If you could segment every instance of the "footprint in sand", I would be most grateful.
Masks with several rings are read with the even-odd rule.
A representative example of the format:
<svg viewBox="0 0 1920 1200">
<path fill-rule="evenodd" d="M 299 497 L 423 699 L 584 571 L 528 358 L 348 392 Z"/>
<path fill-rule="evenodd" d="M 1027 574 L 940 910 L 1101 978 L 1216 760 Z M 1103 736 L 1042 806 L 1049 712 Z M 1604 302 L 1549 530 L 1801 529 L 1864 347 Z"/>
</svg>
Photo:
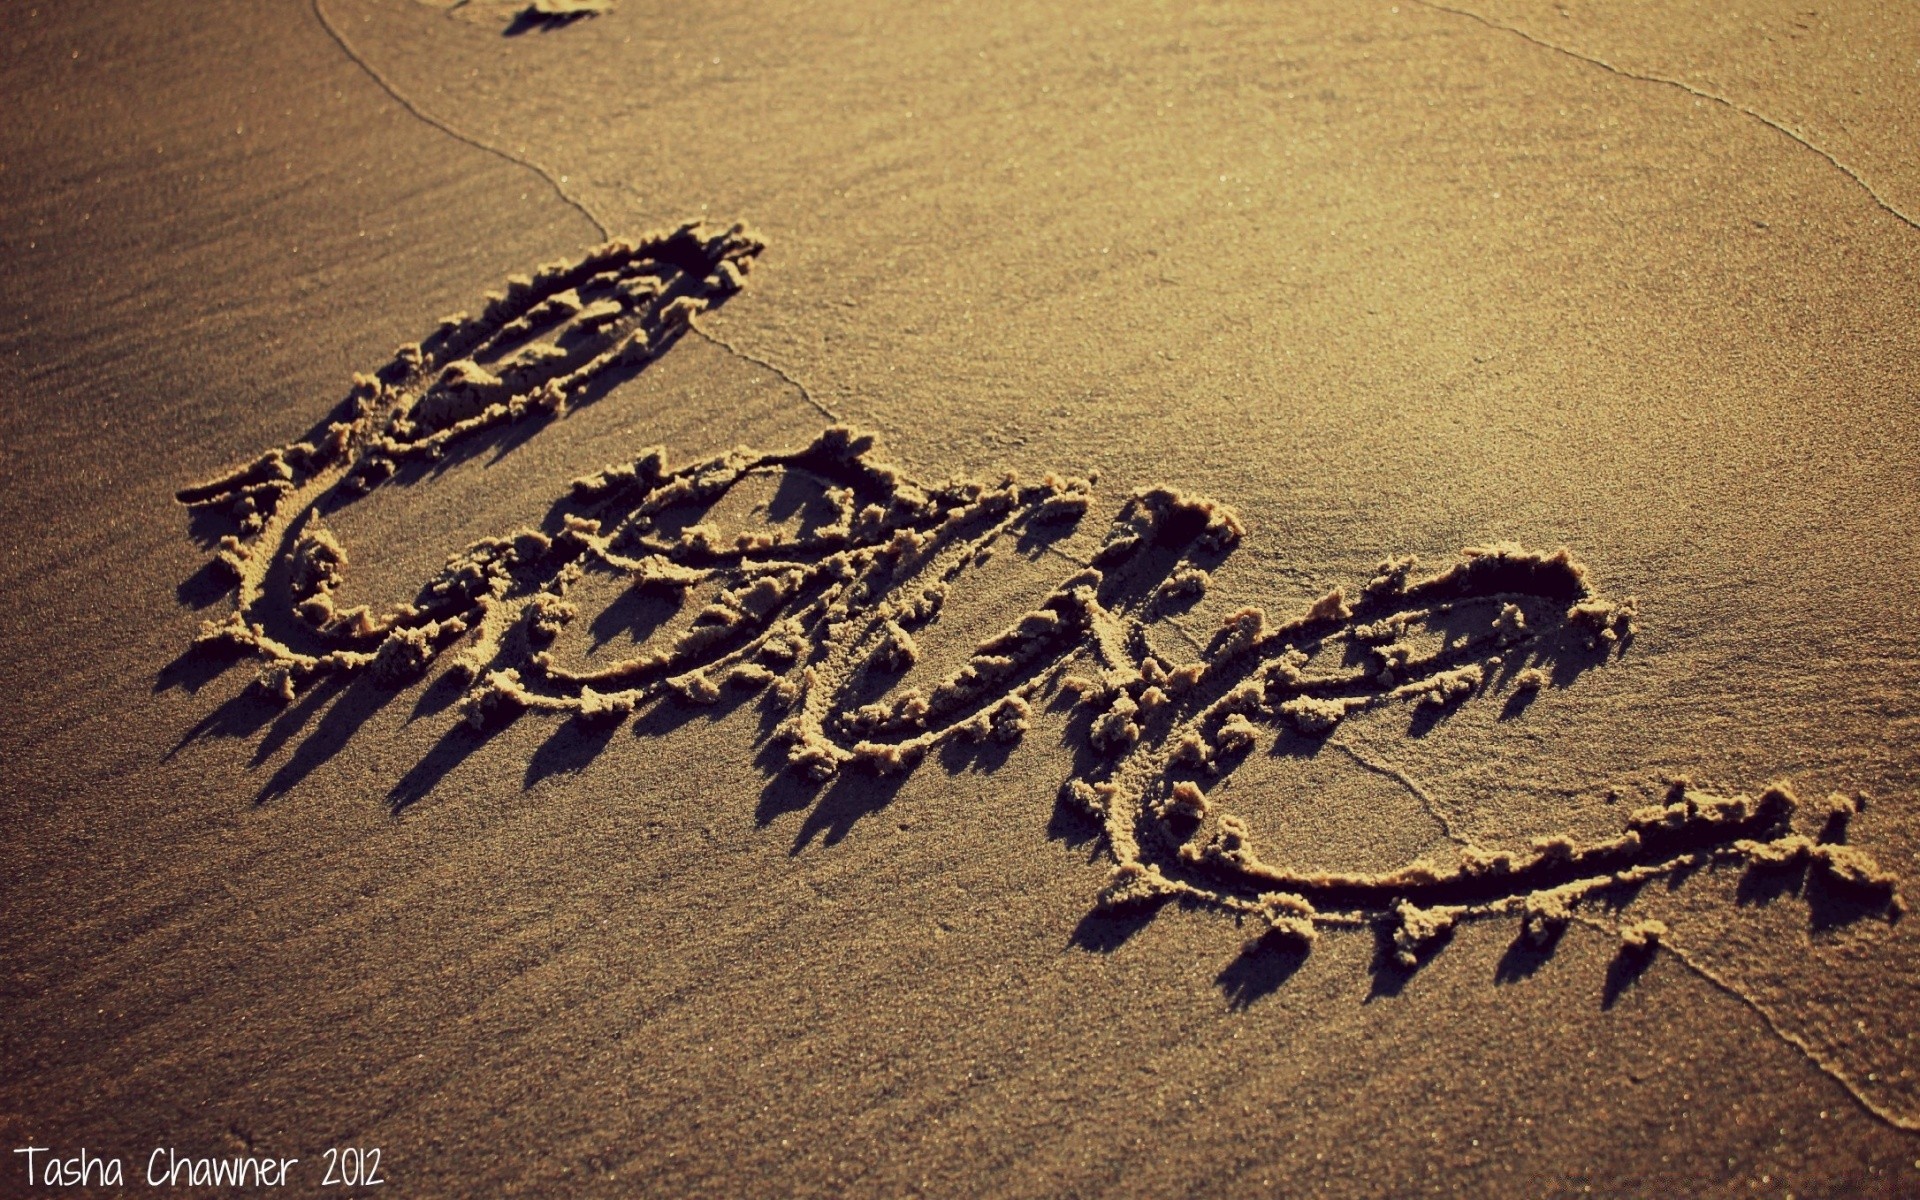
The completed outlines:
<svg viewBox="0 0 1920 1200">
<path fill-rule="evenodd" d="M 1481 546 L 1431 574 L 1393 560 L 1349 596 L 1337 590 L 1284 622 L 1249 607 L 1231 615 L 1194 662 L 1163 655 L 1148 630 L 1196 600 L 1245 533 L 1230 509 L 1165 487 L 1139 490 L 1122 505 L 1095 556 L 931 687 L 898 686 L 950 594 L 1003 542 L 1043 541 L 1085 517 L 1093 492 L 1082 478 L 919 483 L 877 458 L 873 437 L 836 425 L 797 451 L 739 451 L 675 467 L 658 448 L 574 481 L 541 525 L 466 546 L 408 602 L 383 613 L 335 604 L 349 554 L 322 519 L 463 439 L 592 401 L 669 349 L 702 313 L 740 289 L 764 243 L 740 226 L 721 231 L 690 225 L 511 279 L 477 317 L 455 316 L 355 385 L 345 403 L 306 438 L 178 494 L 183 504 L 233 521 L 216 554 L 234 577 L 235 609 L 198 639 L 237 647 L 261 660 L 260 689 L 285 701 L 320 678 L 366 672 L 401 683 L 447 652 L 475 725 L 534 711 L 612 722 L 655 702 L 714 703 L 729 689 L 764 690 L 779 717 L 775 737 L 789 769 L 817 782 L 846 771 L 907 772 L 946 743 L 1020 740 L 1044 691 L 1073 694 L 1083 714 L 1076 769 L 1060 797 L 1098 823 L 1115 867 L 1095 906 L 1110 910 L 1182 900 L 1253 921 L 1256 942 L 1308 946 L 1322 926 L 1372 926 L 1402 966 L 1413 968 L 1465 918 L 1518 917 L 1522 943 L 1549 948 L 1582 902 L 1716 862 L 1760 872 L 1810 871 L 1884 916 L 1901 911 L 1895 879 L 1843 839 L 1852 799 L 1831 797 L 1820 830 L 1796 832 L 1797 799 L 1784 784 L 1754 795 L 1719 796 L 1676 782 L 1663 803 L 1632 813 L 1618 837 L 1587 844 L 1556 836 L 1517 850 L 1463 846 L 1455 862 L 1416 861 L 1379 874 L 1304 872 L 1260 859 L 1249 823 L 1220 804 L 1218 786 L 1267 728 L 1323 739 L 1354 713 L 1400 704 L 1428 716 L 1498 689 L 1518 708 L 1562 666 L 1600 665 L 1633 634 L 1634 604 L 1607 601 L 1569 553 Z M 589 668 L 562 666 L 550 646 L 578 611 L 568 594 L 587 577 L 612 574 L 634 592 L 697 610 L 675 635 L 651 637 L 632 658 Z M 705 515 L 747 480 L 802 481 L 816 519 L 723 537 Z M 1623 928 L 1623 954 L 1643 954 L 1665 931 L 1646 922 Z"/>
</svg>

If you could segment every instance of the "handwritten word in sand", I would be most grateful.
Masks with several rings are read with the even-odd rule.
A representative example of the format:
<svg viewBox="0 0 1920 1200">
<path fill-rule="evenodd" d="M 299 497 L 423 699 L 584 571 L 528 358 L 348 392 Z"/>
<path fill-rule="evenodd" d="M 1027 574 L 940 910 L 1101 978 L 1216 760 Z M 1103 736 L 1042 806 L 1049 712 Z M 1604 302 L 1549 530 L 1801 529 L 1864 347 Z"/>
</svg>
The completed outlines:
<svg viewBox="0 0 1920 1200">
<path fill-rule="evenodd" d="M 462 711 L 476 726 L 530 712 L 615 722 L 654 702 L 713 704 L 732 688 L 764 693 L 787 768 L 817 782 L 850 770 L 902 773 L 948 742 L 1020 741 L 1044 693 L 1072 694 L 1086 719 L 1062 801 L 1096 821 L 1115 867 L 1096 905 L 1108 910 L 1178 901 L 1236 913 L 1266 938 L 1305 946 L 1327 925 L 1382 929 L 1401 963 L 1411 967 L 1464 917 L 1517 916 L 1525 940 L 1548 946 L 1586 899 L 1713 863 L 1810 872 L 1880 912 L 1900 911 L 1894 878 L 1843 839 L 1855 799 L 1832 797 L 1819 831 L 1796 831 L 1797 798 L 1783 783 L 1754 796 L 1713 794 L 1677 781 L 1663 802 L 1630 814 L 1617 836 L 1588 843 L 1552 836 L 1517 849 L 1463 845 L 1454 862 L 1417 861 L 1380 874 L 1305 872 L 1261 858 L 1252 824 L 1223 804 L 1218 787 L 1268 729 L 1323 740 L 1356 714 L 1398 706 L 1433 715 L 1495 689 L 1522 703 L 1565 661 L 1600 665 L 1634 632 L 1635 604 L 1608 601 L 1569 553 L 1487 545 L 1427 574 L 1410 558 L 1383 563 L 1373 578 L 1278 621 L 1255 607 L 1233 612 L 1191 662 L 1166 653 L 1149 633 L 1196 602 L 1246 532 L 1229 507 L 1164 486 L 1139 489 L 1123 503 L 1092 558 L 929 687 L 899 683 L 954 589 L 1003 542 L 1044 542 L 1082 521 L 1094 498 L 1087 479 L 917 481 L 879 459 L 873 436 L 837 425 L 791 452 L 737 451 L 675 467 L 659 447 L 574 481 L 542 524 L 466 546 L 409 601 L 383 612 L 335 602 L 350 556 L 323 519 L 461 439 L 587 402 L 667 349 L 700 313 L 738 290 L 763 243 L 744 230 L 685 227 L 516 278 L 475 317 L 454 317 L 369 377 L 309 436 L 178 495 L 237 524 L 216 551 L 234 578 L 235 610 L 199 635 L 258 657 L 263 691 L 286 701 L 319 678 L 363 673 L 404 683 L 445 653 L 466 689 Z M 607 576 L 693 612 L 691 622 L 607 666 L 564 666 L 552 651 L 584 579 Z M 702 516 L 748 479 L 802 480 L 818 511 L 813 521 L 723 535 Z M 1622 935 L 1641 949 L 1658 943 L 1665 931 L 1643 922 Z"/>
</svg>

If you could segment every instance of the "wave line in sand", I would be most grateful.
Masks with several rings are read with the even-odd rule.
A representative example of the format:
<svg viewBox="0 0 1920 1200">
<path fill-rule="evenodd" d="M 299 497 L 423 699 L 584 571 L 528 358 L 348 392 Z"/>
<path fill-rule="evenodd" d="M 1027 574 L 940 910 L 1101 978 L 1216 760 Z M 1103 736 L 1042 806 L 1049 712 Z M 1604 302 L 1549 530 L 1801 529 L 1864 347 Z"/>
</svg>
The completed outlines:
<svg viewBox="0 0 1920 1200">
<path fill-rule="evenodd" d="M 1511 34 L 1542 48 L 1599 68 L 1622 78 L 1671 87 L 1757 121 L 1825 160 L 1828 164 L 1849 178 L 1879 208 L 1911 228 L 1920 230 L 1920 222 L 1892 203 L 1860 172 L 1786 123 L 1728 97 L 1674 77 L 1628 69 L 1602 58 L 1579 51 L 1539 36 L 1518 26 L 1499 21 L 1476 11 L 1431 0 L 1412 0 L 1428 9 L 1470 19 L 1488 28 Z"/>
<path fill-rule="evenodd" d="M 316 19 L 340 51 L 405 111 L 428 126 L 464 144 L 526 170 L 539 177 L 560 200 L 584 217 L 603 240 L 611 237 L 609 224 L 588 202 L 565 187 L 565 177 L 531 159 L 518 155 L 462 130 L 419 106 L 351 44 L 319 0 L 311 0 L 311 7 Z M 794 388 L 802 400 L 832 421 L 840 418 L 815 396 L 808 386 L 784 368 L 695 323 L 691 326 L 697 334 L 733 355 L 772 372 Z"/>
<path fill-rule="evenodd" d="M 541 178 L 560 199 L 588 220 L 601 238 L 609 238 L 610 231 L 605 221 L 583 201 L 570 193 L 563 185 L 559 176 L 541 165 L 459 130 L 447 122 L 429 113 L 401 92 L 392 82 L 353 47 L 325 10 L 321 0 L 311 0 L 311 7 L 316 19 L 343 54 L 361 70 L 395 102 L 417 119 L 442 133 L 478 150 L 530 171 Z"/>
</svg>

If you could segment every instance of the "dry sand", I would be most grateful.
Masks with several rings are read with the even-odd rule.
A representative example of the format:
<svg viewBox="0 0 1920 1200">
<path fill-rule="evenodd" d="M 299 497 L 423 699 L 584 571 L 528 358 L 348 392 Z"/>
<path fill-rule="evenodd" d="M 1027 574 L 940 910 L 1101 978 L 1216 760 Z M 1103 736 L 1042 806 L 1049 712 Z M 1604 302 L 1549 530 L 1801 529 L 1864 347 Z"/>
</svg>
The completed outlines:
<svg viewBox="0 0 1920 1200">
<path fill-rule="evenodd" d="M 1920 395 L 1920 19 L 1907 5 L 1318 3 L 1239 7 L 622 4 L 600 15 L 536 22 L 506 3 L 12 5 L 0 147 L 2 620 L 0 1125 L 8 1145 L 119 1156 L 138 1187 L 149 1154 L 301 1157 L 295 1184 L 314 1191 L 328 1146 L 380 1147 L 387 1189 L 402 1195 L 1920 1195 L 1920 953 L 1902 895 L 1920 874 Z M 0 1194 L 31 1193 L 12 1154 Z"/>
</svg>

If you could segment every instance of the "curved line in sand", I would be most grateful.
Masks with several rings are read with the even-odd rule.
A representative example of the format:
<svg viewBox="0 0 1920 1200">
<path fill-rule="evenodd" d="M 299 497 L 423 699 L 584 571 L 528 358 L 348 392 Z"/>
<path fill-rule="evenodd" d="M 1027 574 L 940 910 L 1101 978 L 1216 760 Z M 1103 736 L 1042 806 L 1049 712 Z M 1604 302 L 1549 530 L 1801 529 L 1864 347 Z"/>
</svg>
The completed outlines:
<svg viewBox="0 0 1920 1200">
<path fill-rule="evenodd" d="M 1768 1007 L 1704 964 L 1668 938 L 1658 944 L 1687 970 L 1753 1012 L 1768 1032 L 1797 1051 L 1816 1069 L 1830 1078 L 1867 1114 L 1903 1131 L 1920 1133 L 1920 1114 L 1902 1113 L 1873 1099 L 1845 1067 L 1822 1054 L 1806 1039 L 1782 1025 Z M 1576 918 L 1583 924 L 1607 935 L 1617 934 L 1619 930 L 1593 918 L 1583 915 Z"/>
<path fill-rule="evenodd" d="M 567 190 L 557 172 L 461 130 L 417 104 L 353 47 L 325 9 L 321 0 L 309 0 L 316 19 L 340 51 L 407 113 L 450 138 L 529 171 L 539 177 L 561 201 L 576 211 L 590 223 L 603 240 L 612 237 L 610 226 L 585 200 Z M 771 371 L 794 388 L 805 402 L 832 420 L 840 420 L 830 409 L 816 398 L 809 387 L 784 368 L 696 324 L 691 326 L 700 336 L 736 356 Z"/>
<path fill-rule="evenodd" d="M 1514 35 L 1532 44 L 1628 79 L 1676 88 L 1698 99 L 1706 100 L 1757 121 L 1820 157 L 1851 180 L 1881 209 L 1909 227 L 1920 231 L 1920 221 L 1904 212 L 1881 194 L 1861 173 L 1818 144 L 1783 122 L 1725 96 L 1672 77 L 1627 69 L 1597 56 L 1587 54 L 1538 36 L 1522 28 L 1499 21 L 1472 10 L 1430 0 L 1412 0 L 1425 8 L 1467 18 L 1487 27 Z"/>
<path fill-rule="evenodd" d="M 397 89 L 386 76 L 355 50 L 325 10 L 321 0 L 311 0 L 311 8 L 317 20 L 342 53 L 380 87 L 389 97 L 417 119 L 455 140 L 532 172 L 541 178 L 562 201 L 575 210 L 593 225 L 599 237 L 605 239 L 611 236 L 609 227 L 585 202 L 569 193 L 562 184 L 557 174 L 534 162 L 457 129 L 445 121 L 427 112 Z"/>
</svg>

